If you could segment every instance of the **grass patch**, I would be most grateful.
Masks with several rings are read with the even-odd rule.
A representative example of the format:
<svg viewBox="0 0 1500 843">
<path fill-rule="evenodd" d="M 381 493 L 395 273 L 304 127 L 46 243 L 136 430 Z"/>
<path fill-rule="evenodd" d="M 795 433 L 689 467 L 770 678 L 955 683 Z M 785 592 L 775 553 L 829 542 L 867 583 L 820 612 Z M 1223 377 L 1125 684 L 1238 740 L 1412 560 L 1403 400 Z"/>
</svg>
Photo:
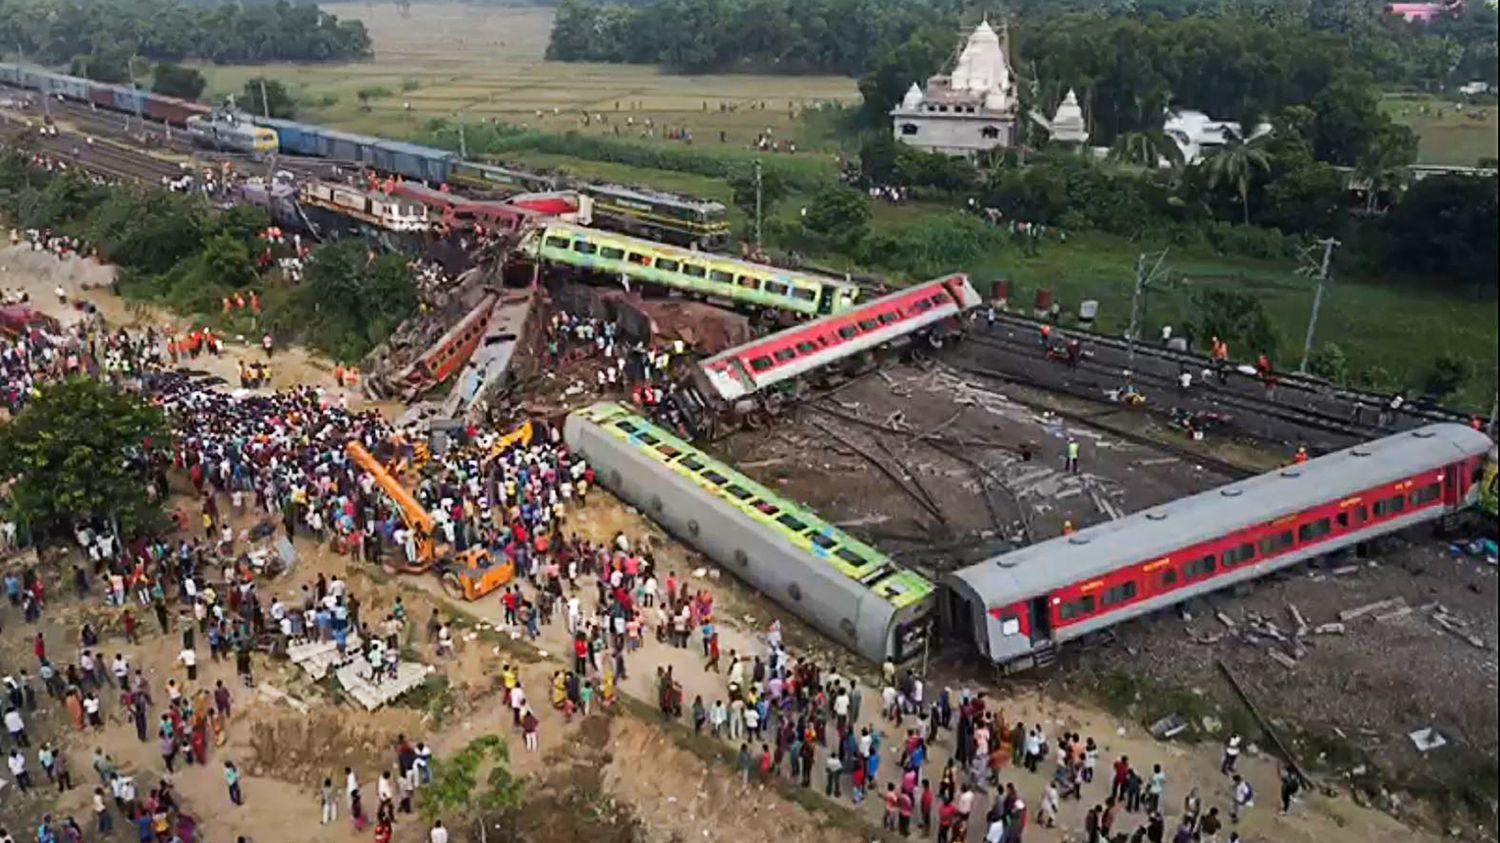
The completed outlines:
<svg viewBox="0 0 1500 843">
<path fill-rule="evenodd" d="M 1135 722 L 1146 728 L 1166 717 L 1176 714 L 1186 721 L 1188 728 L 1178 738 L 1194 740 L 1222 741 L 1232 734 L 1247 736 L 1257 735 L 1261 732 L 1253 717 L 1240 705 L 1223 706 L 1206 693 L 1199 693 L 1165 684 L 1123 671 L 1111 671 L 1100 678 L 1090 690 L 1101 706 L 1116 716 Z"/>
<path fill-rule="evenodd" d="M 1500 155 L 1500 112 L 1494 104 L 1466 105 L 1428 95 L 1391 95 L 1382 100 L 1382 109 L 1396 121 L 1410 126 L 1419 136 L 1418 163 L 1474 166 L 1483 158 L 1493 159 Z"/>
<path fill-rule="evenodd" d="M 434 729 L 441 729 L 447 718 L 453 712 L 456 701 L 454 691 L 450 681 L 445 675 L 439 673 L 427 678 L 422 684 L 402 695 L 395 704 L 402 707 L 419 711 L 430 721 Z M 403 649 L 402 658 L 412 661 L 419 661 L 414 655 L 409 660 Z"/>
</svg>

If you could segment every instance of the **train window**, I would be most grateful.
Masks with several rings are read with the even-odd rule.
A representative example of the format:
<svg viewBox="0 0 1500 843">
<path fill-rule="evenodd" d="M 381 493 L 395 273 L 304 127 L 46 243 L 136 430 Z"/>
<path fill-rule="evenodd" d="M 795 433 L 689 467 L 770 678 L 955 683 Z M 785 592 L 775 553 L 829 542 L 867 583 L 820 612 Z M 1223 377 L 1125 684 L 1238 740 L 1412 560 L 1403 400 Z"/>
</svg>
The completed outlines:
<svg viewBox="0 0 1500 843">
<path fill-rule="evenodd" d="M 790 348 L 784 348 L 776 351 L 773 355 L 778 362 L 787 362 L 797 356 L 797 350 Z"/>
<path fill-rule="evenodd" d="M 545 242 L 548 247 L 560 249 L 568 249 L 570 246 L 570 241 L 564 237 L 547 237 Z"/>
<path fill-rule="evenodd" d="M 757 500 L 751 504 L 760 512 L 765 515 L 773 517 L 780 513 L 780 508 L 773 504 L 763 500 Z"/>
<path fill-rule="evenodd" d="M 658 443 L 659 439 L 649 432 L 641 432 L 638 437 L 642 442 L 648 445 L 654 445 Z"/>
<path fill-rule="evenodd" d="M 1411 494 L 1410 501 L 1412 505 L 1420 505 L 1429 503 L 1441 497 L 1441 485 L 1435 483 L 1424 487 Z"/>
<path fill-rule="evenodd" d="M 1273 555 L 1293 545 L 1294 540 L 1292 531 L 1286 531 L 1264 538 L 1259 543 L 1260 552 L 1264 556 Z"/>
<path fill-rule="evenodd" d="M 1330 519 L 1325 518 L 1301 526 L 1298 531 L 1298 542 L 1304 542 L 1314 541 L 1327 535 L 1333 530 Z"/>
<path fill-rule="evenodd" d="M 1188 582 L 1212 575 L 1216 568 L 1216 557 L 1212 553 L 1199 559 L 1190 562 L 1183 566 L 1183 576 Z"/>
<path fill-rule="evenodd" d="M 655 263 L 656 268 L 668 272 L 674 272 L 678 270 L 679 265 L 677 261 L 664 258 L 658 258 Z"/>
<path fill-rule="evenodd" d="M 656 450 L 667 458 L 670 459 L 677 457 L 681 452 L 672 446 L 664 443 L 657 446 Z"/>
<path fill-rule="evenodd" d="M 580 253 L 587 254 L 594 254 L 597 250 L 597 246 L 587 241 L 581 240 L 573 242 L 573 250 Z"/>
<path fill-rule="evenodd" d="M 629 433 L 634 433 L 638 428 L 633 422 L 626 420 L 616 421 L 615 426 L 619 429 Z"/>
<path fill-rule="evenodd" d="M 1000 631 L 1002 635 L 1007 636 L 1015 635 L 1020 633 L 1020 621 L 1015 615 L 1008 615 L 1001 618 L 1001 624 Z"/>
<path fill-rule="evenodd" d="M 760 279 L 750 276 L 743 275 L 738 277 L 738 286 L 748 289 L 759 289 L 760 285 Z"/>
<path fill-rule="evenodd" d="M 708 279 L 718 283 L 733 283 L 733 274 L 715 269 L 710 269 Z"/>
<path fill-rule="evenodd" d="M 1249 543 L 1243 543 L 1223 554 L 1223 563 L 1226 568 L 1241 564 L 1250 560 L 1254 557 L 1255 553 L 1254 545 Z"/>
<path fill-rule="evenodd" d="M 627 255 L 628 262 L 644 266 L 650 264 L 650 258 L 638 253 L 632 252 Z"/>
<path fill-rule="evenodd" d="M 1137 592 L 1136 582 L 1128 581 L 1107 590 L 1101 600 L 1102 606 L 1108 606 L 1123 602 L 1133 598 Z"/>
<path fill-rule="evenodd" d="M 797 351 L 804 354 L 809 354 L 817 351 L 817 346 L 812 342 L 808 341 L 798 342 L 796 347 Z"/>
<path fill-rule="evenodd" d="M 701 266 L 690 264 L 684 264 L 680 267 L 682 273 L 691 277 L 702 278 L 706 276 L 707 272 L 706 268 Z"/>
<path fill-rule="evenodd" d="M 730 484 L 725 487 L 725 491 L 730 495 L 738 500 L 744 501 L 754 496 L 751 492 L 736 484 Z"/>
<path fill-rule="evenodd" d="M 796 299 L 804 301 L 814 301 L 817 295 L 811 290 L 798 287 L 791 288 L 791 296 Z"/>
<path fill-rule="evenodd" d="M 825 550 L 829 550 L 836 546 L 836 541 L 824 534 L 815 532 L 808 536 L 809 541 L 813 544 Z"/>
<path fill-rule="evenodd" d="M 931 297 L 930 300 L 933 304 L 940 305 L 948 303 L 950 300 L 947 294 L 940 291 Z"/>
<path fill-rule="evenodd" d="M 834 552 L 840 559 L 856 567 L 863 567 L 869 563 L 869 560 L 850 550 L 841 548 Z"/>
<path fill-rule="evenodd" d="M 763 286 L 764 291 L 771 294 L 783 296 L 787 295 L 789 288 L 787 284 L 773 281 L 766 281 Z"/>
<path fill-rule="evenodd" d="M 873 319 L 867 319 L 858 321 L 859 326 L 862 331 L 871 331 L 875 330 L 879 327 L 877 321 Z"/>
<path fill-rule="evenodd" d="M 1404 510 L 1406 501 L 1403 495 L 1398 494 L 1394 496 L 1377 501 L 1374 507 L 1374 514 L 1378 517 L 1382 517 L 1393 514 L 1402 512 Z"/>
<path fill-rule="evenodd" d="M 1095 610 L 1095 603 L 1093 595 L 1088 595 L 1061 605 L 1059 612 L 1060 619 L 1066 621 L 1092 614 Z"/>
<path fill-rule="evenodd" d="M 793 516 L 789 514 L 782 514 L 776 521 L 789 529 L 799 533 L 803 532 L 807 529 L 808 525 Z"/>
<path fill-rule="evenodd" d="M 711 469 L 706 471 L 702 472 L 701 476 L 718 486 L 723 486 L 729 482 L 729 478 Z"/>
<path fill-rule="evenodd" d="M 855 337 L 858 333 L 858 329 L 853 326 L 845 326 L 838 329 L 839 336 L 846 340 Z"/>
<path fill-rule="evenodd" d="M 1362 505 L 1355 508 L 1354 517 L 1354 523 L 1357 525 L 1363 525 L 1368 519 L 1368 512 L 1366 507 Z"/>
<path fill-rule="evenodd" d="M 774 367 L 774 363 L 769 355 L 763 355 L 755 358 L 750 361 L 751 368 L 756 372 L 762 372 Z"/>
<path fill-rule="evenodd" d="M 931 308 L 931 303 L 925 299 L 920 299 L 914 305 L 917 310 L 924 312 Z"/>
<path fill-rule="evenodd" d="M 704 467 L 704 463 L 690 455 L 686 455 L 678 463 L 694 472 L 698 472 Z"/>
<path fill-rule="evenodd" d="M 614 247 L 602 247 L 598 253 L 603 257 L 612 260 L 621 260 L 624 256 L 624 250 Z"/>
<path fill-rule="evenodd" d="M 883 313 L 879 314 L 878 318 L 881 323 L 887 325 L 891 324 L 899 320 L 899 315 L 888 311 Z"/>
<path fill-rule="evenodd" d="M 1165 589 L 1174 587 L 1178 581 L 1178 576 L 1175 569 L 1169 568 L 1160 576 L 1160 587 Z"/>
</svg>

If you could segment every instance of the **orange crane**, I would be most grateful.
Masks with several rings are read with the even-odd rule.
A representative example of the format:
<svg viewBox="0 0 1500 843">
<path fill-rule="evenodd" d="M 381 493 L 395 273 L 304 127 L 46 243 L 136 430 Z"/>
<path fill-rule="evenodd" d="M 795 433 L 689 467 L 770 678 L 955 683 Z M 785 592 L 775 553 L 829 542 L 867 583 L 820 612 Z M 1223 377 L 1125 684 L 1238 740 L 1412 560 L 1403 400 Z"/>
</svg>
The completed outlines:
<svg viewBox="0 0 1500 843">
<path fill-rule="evenodd" d="M 450 545 L 438 543 L 434 538 L 436 522 L 415 497 L 358 441 L 350 441 L 345 450 L 353 461 L 370 474 L 398 509 L 407 528 L 416 534 L 416 559 L 391 566 L 398 572 L 419 574 L 434 571 L 438 574 L 445 592 L 456 599 L 477 600 L 510 582 L 514 577 L 514 565 L 508 560 L 496 563 L 488 550 L 478 546 L 455 554 Z"/>
</svg>

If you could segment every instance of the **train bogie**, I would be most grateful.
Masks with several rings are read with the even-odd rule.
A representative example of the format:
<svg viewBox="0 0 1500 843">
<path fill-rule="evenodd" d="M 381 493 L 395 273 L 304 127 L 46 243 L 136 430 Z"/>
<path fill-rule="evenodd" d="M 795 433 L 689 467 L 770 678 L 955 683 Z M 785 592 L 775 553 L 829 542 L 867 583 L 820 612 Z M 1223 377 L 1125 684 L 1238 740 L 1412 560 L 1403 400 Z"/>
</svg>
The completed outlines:
<svg viewBox="0 0 1500 843">
<path fill-rule="evenodd" d="M 800 510 L 618 405 L 602 404 L 570 414 L 565 425 L 565 440 L 594 466 L 600 482 L 660 525 L 831 638 L 873 661 L 902 661 L 920 655 L 928 634 L 934 597 L 930 583 L 847 536 Z"/>
</svg>

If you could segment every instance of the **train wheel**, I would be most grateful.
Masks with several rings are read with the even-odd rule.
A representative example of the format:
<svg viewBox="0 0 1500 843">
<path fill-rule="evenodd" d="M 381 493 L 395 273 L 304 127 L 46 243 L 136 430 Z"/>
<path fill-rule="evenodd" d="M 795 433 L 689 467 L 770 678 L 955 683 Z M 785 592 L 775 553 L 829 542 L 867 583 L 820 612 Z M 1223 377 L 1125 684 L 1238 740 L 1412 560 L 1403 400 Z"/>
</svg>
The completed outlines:
<svg viewBox="0 0 1500 843">
<path fill-rule="evenodd" d="M 466 599 L 466 595 L 460 579 L 455 573 L 450 572 L 442 575 L 441 582 L 444 591 L 451 599 L 460 600 Z"/>
</svg>

